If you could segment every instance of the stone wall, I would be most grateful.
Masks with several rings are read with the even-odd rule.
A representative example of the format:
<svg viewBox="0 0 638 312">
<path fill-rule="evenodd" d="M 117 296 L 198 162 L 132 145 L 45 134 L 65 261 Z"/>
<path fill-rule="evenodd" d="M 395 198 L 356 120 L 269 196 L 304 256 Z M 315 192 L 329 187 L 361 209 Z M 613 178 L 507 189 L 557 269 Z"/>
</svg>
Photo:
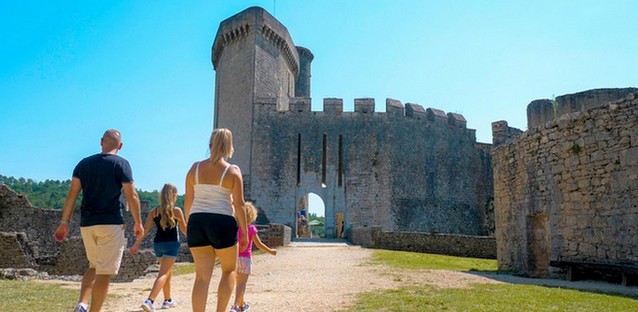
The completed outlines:
<svg viewBox="0 0 638 312">
<path fill-rule="evenodd" d="M 0 232 L 0 249 L 4 256 L 0 257 L 0 268 L 30 268 L 36 266 L 35 260 L 27 243 L 26 233 L 18 233 L 14 232 L 10 233 Z"/>
<path fill-rule="evenodd" d="M 549 265 L 550 260 L 625 263 L 638 261 L 638 137 L 638 100 L 635 94 L 630 94 L 623 99 L 595 104 L 587 102 L 587 109 L 565 114 L 521 134 L 510 143 L 494 147 L 493 159 L 494 163 L 496 234 L 499 269 L 537 277 L 551 276 L 554 272 Z"/>
<path fill-rule="evenodd" d="M 365 228 L 356 228 L 349 231 L 350 240 L 354 243 L 366 247 L 380 249 L 395 250 L 437 254 L 465 257 L 492 259 L 496 259 L 496 241 L 494 237 L 482 236 L 473 236 L 453 234 L 424 233 L 410 232 L 392 232 L 384 231 L 379 227 L 369 227 Z"/>
<path fill-rule="evenodd" d="M 399 101 L 389 99 L 386 103 L 390 112 L 374 113 L 374 99 L 355 99 L 355 105 L 360 110 L 353 112 L 342 112 L 342 99 L 324 99 L 324 111 L 316 112 L 307 111 L 302 105 L 291 105 L 291 111 L 276 111 L 275 100 L 260 99 L 255 113 L 250 175 L 245 179 L 247 192 L 252 200 L 262 209 L 270 221 L 295 227 L 295 209 L 302 197 L 311 192 L 320 196 L 325 204 L 326 230 L 328 237 L 336 231 L 336 213 L 344 213 L 346 227 L 380 226 L 389 231 L 406 231 L 452 233 L 472 235 L 489 235 L 493 233 L 491 149 L 490 144 L 477 144 L 474 130 L 466 128 L 463 116 L 431 108 L 425 109 L 417 104 L 406 104 L 407 111 Z M 297 103 L 310 106 L 310 99 L 296 99 Z M 399 108 L 401 112 L 392 112 L 392 108 Z"/>
</svg>

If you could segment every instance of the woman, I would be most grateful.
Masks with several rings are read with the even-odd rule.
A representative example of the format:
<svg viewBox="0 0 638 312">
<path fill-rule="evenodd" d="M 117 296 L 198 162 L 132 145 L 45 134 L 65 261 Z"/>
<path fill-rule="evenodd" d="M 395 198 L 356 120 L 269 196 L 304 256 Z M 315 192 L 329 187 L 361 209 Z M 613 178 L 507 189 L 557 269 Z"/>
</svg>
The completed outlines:
<svg viewBox="0 0 638 312">
<path fill-rule="evenodd" d="M 179 207 L 175 207 L 175 203 L 177 198 L 177 187 L 167 182 L 163 187 L 160 194 L 160 206 L 150 211 L 147 217 L 144 229 L 144 234 L 149 233 L 154 223 L 157 229 L 154 239 L 153 248 L 160 265 L 159 272 L 148 297 L 143 303 L 141 307 L 147 312 L 151 312 L 155 311 L 155 301 L 160 291 L 163 291 L 164 299 L 161 308 L 168 308 L 176 306 L 176 302 L 172 299 L 170 285 L 172 269 L 178 255 L 180 246 L 179 229 L 186 235 L 186 225 L 184 215 L 182 211 Z M 130 249 L 130 253 L 133 255 L 137 253 L 144 236 L 140 236 L 136 240 L 134 244 Z"/>
<path fill-rule="evenodd" d="M 241 170 L 235 165 L 231 165 L 226 161 L 233 155 L 232 134 L 230 130 L 221 128 L 213 131 L 209 144 L 210 155 L 208 159 L 194 163 L 186 176 L 186 187 L 184 208 L 187 221 L 187 240 L 195 265 L 195 281 L 192 293 L 192 306 L 194 312 L 205 311 L 209 286 L 216 258 L 219 258 L 222 273 L 217 292 L 217 312 L 226 312 L 227 306 L 234 288 L 234 271 L 236 267 L 238 252 L 247 249 L 247 229 L 242 177 Z M 238 251 L 237 238 L 238 224 L 244 234 L 240 238 Z"/>
</svg>

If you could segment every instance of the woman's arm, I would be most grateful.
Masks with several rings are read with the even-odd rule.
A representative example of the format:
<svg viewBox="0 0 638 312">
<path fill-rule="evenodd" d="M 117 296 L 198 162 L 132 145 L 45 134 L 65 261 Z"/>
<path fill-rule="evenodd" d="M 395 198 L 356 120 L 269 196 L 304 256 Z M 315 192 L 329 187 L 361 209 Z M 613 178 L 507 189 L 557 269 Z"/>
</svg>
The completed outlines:
<svg viewBox="0 0 638 312">
<path fill-rule="evenodd" d="M 233 179 L 232 193 L 233 195 L 233 204 L 235 211 L 235 217 L 237 221 L 242 232 L 242 235 L 239 240 L 239 251 L 242 252 L 248 248 L 247 226 L 245 208 L 245 203 L 243 187 L 243 181 L 241 171 L 238 166 L 232 164 L 232 167 L 230 168 Z"/>
<path fill-rule="evenodd" d="M 184 208 L 185 223 L 188 223 L 188 221 L 194 197 L 194 173 L 197 162 L 196 164 L 195 162 L 187 174 L 185 184 Z"/>
</svg>

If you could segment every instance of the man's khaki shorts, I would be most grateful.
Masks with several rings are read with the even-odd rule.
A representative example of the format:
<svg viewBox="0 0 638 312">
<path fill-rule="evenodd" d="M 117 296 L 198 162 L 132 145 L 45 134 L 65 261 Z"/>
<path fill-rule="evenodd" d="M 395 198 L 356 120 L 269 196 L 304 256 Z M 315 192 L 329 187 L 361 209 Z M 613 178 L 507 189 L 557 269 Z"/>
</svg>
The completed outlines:
<svg viewBox="0 0 638 312">
<path fill-rule="evenodd" d="M 86 253 L 90 268 L 94 268 L 97 275 L 115 275 L 118 273 L 121 263 L 123 252 L 126 246 L 126 239 L 124 233 L 124 225 L 95 225 L 80 228 Z"/>
</svg>

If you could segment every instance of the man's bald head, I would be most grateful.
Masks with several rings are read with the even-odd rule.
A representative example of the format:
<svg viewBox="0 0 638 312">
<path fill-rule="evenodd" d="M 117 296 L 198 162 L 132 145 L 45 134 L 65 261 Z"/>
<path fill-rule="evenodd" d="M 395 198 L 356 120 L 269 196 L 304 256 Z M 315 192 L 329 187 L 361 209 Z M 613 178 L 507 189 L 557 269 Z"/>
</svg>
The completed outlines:
<svg viewBox="0 0 638 312">
<path fill-rule="evenodd" d="M 111 153 L 115 154 L 122 146 L 122 141 L 121 134 L 118 130 L 114 129 L 106 130 L 101 140 L 102 152 L 105 153 Z"/>
</svg>

